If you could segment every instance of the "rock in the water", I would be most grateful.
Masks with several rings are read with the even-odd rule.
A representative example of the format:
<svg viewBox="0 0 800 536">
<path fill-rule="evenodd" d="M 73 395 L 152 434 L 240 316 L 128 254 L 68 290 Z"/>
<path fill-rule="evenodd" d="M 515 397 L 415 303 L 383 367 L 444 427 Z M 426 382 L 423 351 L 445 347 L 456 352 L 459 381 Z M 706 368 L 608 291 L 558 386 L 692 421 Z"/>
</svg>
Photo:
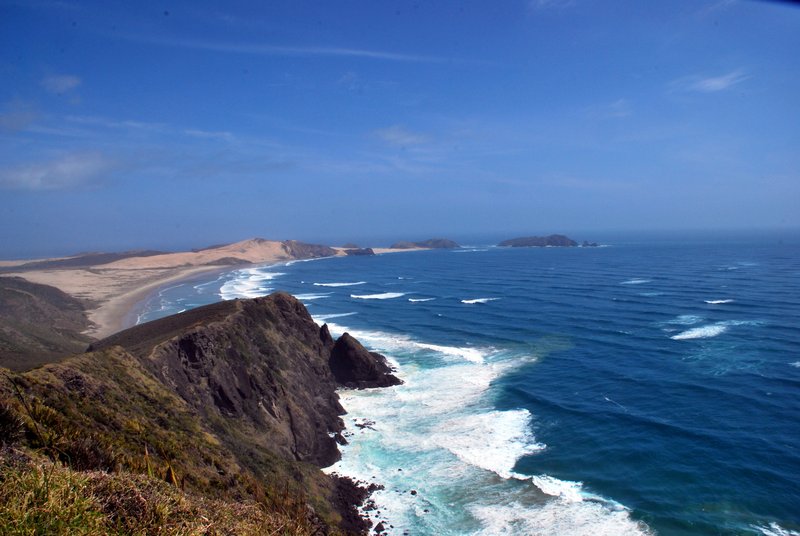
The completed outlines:
<svg viewBox="0 0 800 536">
<path fill-rule="evenodd" d="M 355 339 L 346 332 L 335 343 L 330 355 L 329 366 L 336 380 L 340 385 L 351 388 L 363 388 L 386 387 L 403 383 L 398 378 L 391 374 L 391 369 L 388 365 L 384 356 L 367 350 Z"/>
</svg>

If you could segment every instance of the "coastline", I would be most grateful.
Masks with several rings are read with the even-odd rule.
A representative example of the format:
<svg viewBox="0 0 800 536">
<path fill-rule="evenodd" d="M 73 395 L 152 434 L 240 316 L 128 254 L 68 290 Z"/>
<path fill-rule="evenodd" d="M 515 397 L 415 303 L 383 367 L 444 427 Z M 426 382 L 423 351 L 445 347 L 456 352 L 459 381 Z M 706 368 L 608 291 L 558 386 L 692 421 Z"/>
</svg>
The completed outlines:
<svg viewBox="0 0 800 536">
<path fill-rule="evenodd" d="M 82 333 L 91 337 L 101 339 L 129 326 L 126 324 L 137 307 L 163 286 L 199 275 L 230 269 L 230 266 L 222 267 L 218 266 L 189 266 L 153 269 L 110 269 L 101 267 L 80 269 L 42 270 L 3 273 L 3 276 L 20 277 L 32 282 L 52 286 L 82 301 L 85 305 L 85 312 L 92 326 Z"/>
<path fill-rule="evenodd" d="M 83 302 L 86 314 L 91 326 L 82 333 L 99 340 L 134 325 L 139 314 L 149 299 L 156 293 L 168 285 L 202 276 L 223 273 L 242 268 L 278 264 L 306 259 L 289 259 L 275 252 L 275 243 L 269 242 L 246 241 L 235 253 L 246 263 L 216 264 L 193 264 L 201 260 L 220 261 L 223 250 L 232 251 L 232 246 L 201 252 L 177 253 L 147 257 L 133 257 L 109 264 L 76 268 L 53 268 L 14 271 L 13 268 L 31 261 L 5 261 L 4 266 L 13 270 L 2 272 L 2 276 L 20 277 L 31 282 L 52 286 Z M 403 249 L 375 248 L 375 255 L 419 251 L 425 251 L 430 248 L 411 248 Z"/>
</svg>

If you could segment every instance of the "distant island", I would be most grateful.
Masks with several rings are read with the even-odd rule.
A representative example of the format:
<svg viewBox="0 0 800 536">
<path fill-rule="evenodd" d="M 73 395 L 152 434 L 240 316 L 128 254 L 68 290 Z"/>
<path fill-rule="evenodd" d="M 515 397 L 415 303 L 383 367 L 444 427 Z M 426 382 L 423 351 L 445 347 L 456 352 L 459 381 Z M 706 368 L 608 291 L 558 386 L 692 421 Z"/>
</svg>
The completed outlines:
<svg viewBox="0 0 800 536">
<path fill-rule="evenodd" d="M 415 249 L 419 248 L 432 249 L 452 249 L 461 247 L 459 244 L 451 240 L 443 238 L 435 238 L 417 242 L 403 241 L 397 242 L 391 245 L 389 249 Z"/>
<path fill-rule="evenodd" d="M 553 234 L 548 236 L 537 236 L 523 237 L 505 240 L 499 243 L 497 247 L 576 247 L 580 245 L 574 240 L 564 235 L 557 234 Z M 583 247 L 596 247 L 598 243 L 585 241 L 579 246 Z"/>
</svg>

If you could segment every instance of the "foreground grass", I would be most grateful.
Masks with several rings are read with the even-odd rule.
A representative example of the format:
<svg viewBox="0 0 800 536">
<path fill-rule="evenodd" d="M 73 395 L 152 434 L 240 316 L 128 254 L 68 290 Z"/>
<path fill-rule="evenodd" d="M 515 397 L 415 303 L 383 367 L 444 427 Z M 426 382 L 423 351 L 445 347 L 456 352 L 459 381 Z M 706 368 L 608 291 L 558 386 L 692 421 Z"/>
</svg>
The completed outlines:
<svg viewBox="0 0 800 536">
<path fill-rule="evenodd" d="M 0 535 L 163 535 L 310 535 L 308 526 L 300 520 L 274 512 L 269 512 L 253 501 L 229 502 L 198 497 L 185 493 L 171 484 L 145 475 L 91 471 L 76 471 L 43 459 L 36 460 L 19 453 L 6 450 L 0 457 Z"/>
</svg>

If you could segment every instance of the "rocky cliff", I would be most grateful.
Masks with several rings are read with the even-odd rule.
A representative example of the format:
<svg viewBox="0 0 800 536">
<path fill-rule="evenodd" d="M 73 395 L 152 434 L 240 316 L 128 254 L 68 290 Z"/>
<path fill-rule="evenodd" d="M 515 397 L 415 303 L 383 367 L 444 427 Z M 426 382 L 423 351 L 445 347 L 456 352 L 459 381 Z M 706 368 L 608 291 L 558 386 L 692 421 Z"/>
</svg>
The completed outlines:
<svg viewBox="0 0 800 536">
<path fill-rule="evenodd" d="M 39 431 L 57 422 L 49 437 L 58 438 L 57 456 L 82 468 L 145 472 L 155 465 L 170 479 L 191 491 L 215 497 L 246 497 L 272 506 L 282 492 L 313 508 L 309 523 L 324 531 L 337 526 L 347 532 L 362 532 L 365 527 L 343 496 L 355 495 L 351 484 L 318 471 L 339 459 L 337 442 L 343 442 L 342 410 L 335 390 L 339 384 L 361 387 L 397 384 L 382 356 L 370 353 L 347 334 L 334 342 L 325 326 L 317 326 L 301 303 L 288 294 L 279 293 L 263 298 L 221 302 L 131 328 L 91 345 L 88 353 L 23 374 L 8 376 L 29 407 L 42 407 L 47 420 L 31 425 Z M 0 391 L 11 406 L 15 396 L 7 384 Z M 42 443 L 32 431 L 31 444 Z M 96 454 L 85 455 L 86 445 Z M 17 404 L 20 415 L 25 406 Z"/>
</svg>

